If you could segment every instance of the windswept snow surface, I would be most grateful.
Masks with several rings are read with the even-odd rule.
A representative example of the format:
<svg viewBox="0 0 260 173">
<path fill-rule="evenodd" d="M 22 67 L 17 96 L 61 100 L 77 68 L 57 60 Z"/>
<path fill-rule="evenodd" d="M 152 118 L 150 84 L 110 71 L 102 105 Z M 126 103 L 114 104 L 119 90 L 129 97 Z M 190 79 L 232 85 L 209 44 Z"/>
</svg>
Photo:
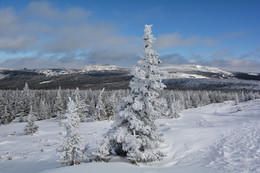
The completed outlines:
<svg viewBox="0 0 260 173">
<path fill-rule="evenodd" d="M 191 173 L 196 172 L 205 173 L 212 172 L 219 173 L 230 172 L 234 173 L 241 172 L 260 172 L 260 100 L 254 100 L 234 105 L 233 101 L 209 105 L 199 108 L 191 109 L 183 111 L 180 119 L 161 119 L 156 122 L 159 128 L 159 132 L 163 133 L 165 141 L 160 148 L 168 155 L 161 161 L 147 164 L 131 165 L 127 160 L 116 157 L 112 158 L 110 162 L 106 163 L 85 163 L 75 166 L 63 167 L 57 163 L 56 147 L 62 130 L 55 119 L 35 122 L 39 126 L 39 130 L 34 136 L 27 136 L 23 135 L 23 129 L 26 123 L 14 123 L 4 126 L 0 126 L 0 173 L 12 173 L 16 172 L 23 173 L 35 173 L 43 171 L 45 173 L 87 172 L 110 173 L 118 172 L 131 173 L 157 172 L 164 173 Z M 112 122 L 104 121 L 100 122 L 81 123 L 80 131 L 85 140 L 90 142 L 89 152 L 97 150 L 97 142 L 101 141 L 101 136 L 108 130 Z"/>
</svg>

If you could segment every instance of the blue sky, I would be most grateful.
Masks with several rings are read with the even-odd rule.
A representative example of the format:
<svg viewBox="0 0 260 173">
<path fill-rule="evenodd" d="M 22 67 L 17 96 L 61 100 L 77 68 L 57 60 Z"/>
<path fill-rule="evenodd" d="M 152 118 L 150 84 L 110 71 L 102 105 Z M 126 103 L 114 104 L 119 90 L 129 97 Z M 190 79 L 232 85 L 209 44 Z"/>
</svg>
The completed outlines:
<svg viewBox="0 0 260 173">
<path fill-rule="evenodd" d="M 159 0 L 53 0 L 49 1 L 9 0 L 0 0 L 0 67 L 17 68 L 55 68 L 59 67 L 74 68 L 81 68 L 90 64 L 113 64 L 121 66 L 131 66 L 135 64 L 142 52 L 142 39 L 144 24 L 153 24 L 153 32 L 157 40 L 154 48 L 159 54 L 165 65 L 172 64 L 196 64 L 213 66 L 232 71 L 243 71 L 260 72 L 260 9 L 260 0 Z"/>
</svg>

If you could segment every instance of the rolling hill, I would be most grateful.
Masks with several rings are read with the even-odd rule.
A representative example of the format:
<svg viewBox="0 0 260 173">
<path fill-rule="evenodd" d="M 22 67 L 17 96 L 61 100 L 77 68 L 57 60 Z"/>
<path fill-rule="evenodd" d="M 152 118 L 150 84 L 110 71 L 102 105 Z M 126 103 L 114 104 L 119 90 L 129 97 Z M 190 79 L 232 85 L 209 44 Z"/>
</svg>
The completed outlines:
<svg viewBox="0 0 260 173">
<path fill-rule="evenodd" d="M 8 69 L 0 68 L 0 89 L 9 89 L 14 90 L 23 88 L 25 83 L 28 83 L 31 89 L 56 89 L 60 86 L 64 89 L 70 89 L 78 87 L 81 89 L 100 89 L 105 88 L 109 90 L 120 89 L 127 89 L 131 77 L 129 68 L 124 68 L 112 65 L 93 65 L 80 69 Z M 161 69 L 167 71 L 167 75 L 164 76 L 163 80 L 169 89 L 206 89 L 215 90 L 228 89 L 232 90 L 236 89 L 253 90 L 260 90 L 260 74 L 253 73 L 233 72 L 229 72 L 213 67 L 194 65 L 169 65 L 161 68 Z"/>
</svg>

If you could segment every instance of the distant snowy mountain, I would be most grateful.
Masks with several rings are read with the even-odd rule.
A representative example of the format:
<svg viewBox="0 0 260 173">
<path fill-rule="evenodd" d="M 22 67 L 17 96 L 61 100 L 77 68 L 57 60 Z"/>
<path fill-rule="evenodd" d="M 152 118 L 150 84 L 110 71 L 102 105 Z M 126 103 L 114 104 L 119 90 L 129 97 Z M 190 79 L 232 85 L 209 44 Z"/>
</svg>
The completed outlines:
<svg viewBox="0 0 260 173">
<path fill-rule="evenodd" d="M 90 65 L 80 69 L 67 69 L 63 68 L 59 69 L 12 69 L 0 68 L 0 89 L 22 89 L 26 81 L 32 89 L 56 89 L 60 86 L 64 89 L 79 87 L 81 89 L 100 89 L 104 88 L 109 89 L 127 89 L 131 78 L 130 72 L 130 68 L 125 68 L 112 65 Z M 169 73 L 162 79 L 169 89 L 229 89 L 247 89 L 260 90 L 260 73 L 231 72 L 225 71 L 215 67 L 196 65 L 168 65 L 159 68 Z"/>
<path fill-rule="evenodd" d="M 0 66 L 0 80 L 3 79 L 9 75 L 4 72 L 8 70 L 9 71 L 13 70 L 12 69 L 6 68 L 1 68 Z"/>
<path fill-rule="evenodd" d="M 45 70 L 37 70 L 38 73 L 43 74 L 47 77 L 54 76 L 64 75 L 78 72 L 74 70 L 62 69 L 47 69 Z"/>
<path fill-rule="evenodd" d="M 14 69 L 8 68 L 4 68 L 0 67 L 0 71 L 7 70 L 12 70 Z"/>
<path fill-rule="evenodd" d="M 7 76 L 9 75 L 5 75 L 0 73 L 0 79 L 2 79 L 6 77 Z"/>
<path fill-rule="evenodd" d="M 37 70 L 38 73 L 43 74 L 47 77 L 56 76 L 65 75 L 75 73 L 80 73 L 97 72 L 113 71 L 118 70 L 116 71 L 122 70 L 126 70 L 123 68 L 119 67 L 115 65 L 91 65 L 87 66 L 82 69 L 64 69 L 66 68 L 60 69 L 47 69 Z"/>
<path fill-rule="evenodd" d="M 115 65 L 90 65 L 85 67 L 84 67 L 82 71 L 82 72 L 97 71 L 108 71 L 117 70 L 121 70 L 124 68 L 121 68 Z"/>
<path fill-rule="evenodd" d="M 234 74 L 230 72 L 225 71 L 215 67 L 204 66 L 191 64 L 187 64 L 185 65 L 170 65 L 162 67 L 160 68 L 163 70 L 167 71 L 168 73 L 167 77 L 165 77 L 166 79 L 177 78 L 233 78 L 234 76 Z"/>
<path fill-rule="evenodd" d="M 185 64 L 183 65 L 170 65 L 162 67 L 162 69 L 164 69 L 168 71 L 199 71 L 206 72 L 217 73 L 221 73 L 229 75 L 233 75 L 231 74 L 233 73 L 225 71 L 215 67 L 205 66 L 198 65 L 192 64 Z"/>
<path fill-rule="evenodd" d="M 163 78 L 165 79 L 180 78 L 221 78 L 234 78 L 234 74 L 232 72 L 228 72 L 215 67 L 204 66 L 191 64 L 188 64 L 184 65 L 171 65 L 160 67 L 163 70 L 168 72 L 168 74 Z M 48 69 L 36 70 L 37 73 L 43 74 L 47 77 L 65 75 L 75 73 L 80 73 L 99 72 L 120 71 L 129 71 L 129 68 L 125 68 L 114 65 L 90 65 L 88 66 L 87 66 L 82 69 Z M 259 75 L 255 73 L 248 73 L 248 75 L 257 76 Z"/>
</svg>

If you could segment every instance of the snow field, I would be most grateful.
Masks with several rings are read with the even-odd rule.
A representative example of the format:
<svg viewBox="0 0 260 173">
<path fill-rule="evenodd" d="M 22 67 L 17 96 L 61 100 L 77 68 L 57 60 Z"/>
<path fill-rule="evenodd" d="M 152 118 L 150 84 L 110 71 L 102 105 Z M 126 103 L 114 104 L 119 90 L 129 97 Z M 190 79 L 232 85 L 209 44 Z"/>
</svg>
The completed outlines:
<svg viewBox="0 0 260 173">
<path fill-rule="evenodd" d="M 43 120 L 35 122 L 39 127 L 39 131 L 32 136 L 23 134 L 23 130 L 26 123 L 14 123 L 0 126 L 0 173 L 13 173 L 17 172 L 22 173 L 37 173 L 43 171 L 44 173 L 89 172 L 122 172 L 127 173 L 138 172 L 142 173 L 147 172 L 160 172 L 165 173 L 184 172 L 219 172 L 253 172 L 251 173 L 260 172 L 260 107 L 260 100 L 247 101 L 236 106 L 233 101 L 208 105 L 200 108 L 190 109 L 181 112 L 181 118 L 177 119 L 161 119 L 156 121 L 158 128 L 158 132 L 163 134 L 164 144 L 163 142 L 160 149 L 168 155 L 161 161 L 147 164 L 143 163 L 136 166 L 129 163 L 124 159 L 117 157 L 112 158 L 110 162 L 106 163 L 99 163 L 95 162 L 89 163 L 85 163 L 75 166 L 64 167 L 57 162 L 58 158 L 56 151 L 62 130 L 56 119 Z M 89 152 L 95 151 L 98 147 L 97 143 L 101 141 L 103 135 L 110 127 L 112 121 L 102 121 L 98 122 L 81 123 L 79 131 L 84 138 L 84 142 L 89 144 Z"/>
</svg>

